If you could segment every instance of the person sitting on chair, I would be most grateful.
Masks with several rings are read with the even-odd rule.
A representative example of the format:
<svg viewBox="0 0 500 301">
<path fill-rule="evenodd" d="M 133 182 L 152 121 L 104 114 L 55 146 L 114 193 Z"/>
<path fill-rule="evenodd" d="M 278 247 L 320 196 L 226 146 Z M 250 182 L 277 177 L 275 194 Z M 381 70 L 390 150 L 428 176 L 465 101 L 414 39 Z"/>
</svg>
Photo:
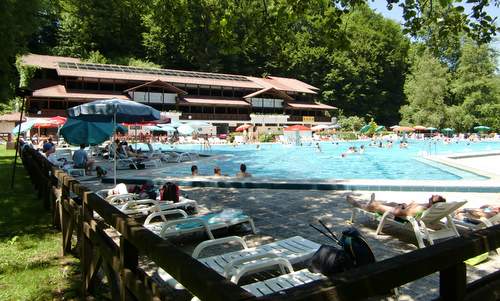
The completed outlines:
<svg viewBox="0 0 500 301">
<path fill-rule="evenodd" d="M 85 171 L 87 175 L 91 175 L 91 170 L 93 166 L 94 162 L 93 160 L 89 160 L 87 152 L 84 150 L 86 146 L 84 145 L 86 144 L 81 144 L 79 150 L 75 151 L 72 157 L 74 163 L 74 167 L 76 168 L 80 168 L 85 169 Z"/>
<path fill-rule="evenodd" d="M 375 200 L 375 194 L 372 194 L 369 202 L 354 199 L 350 196 L 347 196 L 346 200 L 352 205 L 359 208 L 363 209 L 367 211 L 383 214 L 386 212 L 391 212 L 395 216 L 400 217 L 413 216 L 420 216 L 424 211 L 428 209 L 433 205 L 440 202 L 446 202 L 446 199 L 439 195 L 432 195 L 429 199 L 428 203 L 424 204 L 420 204 L 413 201 L 407 204 L 406 203 L 384 202 L 379 201 Z"/>
<path fill-rule="evenodd" d="M 500 213 L 500 207 L 498 206 L 488 205 L 484 205 L 479 208 L 465 208 L 458 211 L 456 213 L 455 217 L 463 220 L 468 219 L 477 220 L 482 218 L 486 218 L 488 219 Z"/>
</svg>

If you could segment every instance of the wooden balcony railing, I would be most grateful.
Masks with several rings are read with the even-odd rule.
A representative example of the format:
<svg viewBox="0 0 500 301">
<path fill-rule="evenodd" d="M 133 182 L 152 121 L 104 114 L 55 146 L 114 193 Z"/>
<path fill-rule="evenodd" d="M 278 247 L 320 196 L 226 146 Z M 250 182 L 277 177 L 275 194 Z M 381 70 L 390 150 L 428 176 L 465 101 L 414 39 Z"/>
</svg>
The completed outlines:
<svg viewBox="0 0 500 301">
<path fill-rule="evenodd" d="M 314 116 L 314 121 L 317 122 L 331 122 L 331 117 L 323 116 Z M 291 115 L 288 119 L 289 122 L 302 122 L 303 120 L 303 116 L 293 115 Z"/>
<path fill-rule="evenodd" d="M 29 117 L 48 117 L 61 116 L 65 117 L 66 115 L 66 110 L 62 109 L 42 109 L 41 111 L 40 109 L 40 114 L 27 112 L 26 115 Z"/>
<path fill-rule="evenodd" d="M 218 120 L 239 121 L 248 121 L 251 119 L 250 118 L 249 114 L 219 114 L 199 113 L 183 113 L 180 117 L 181 120 Z M 191 116 L 191 118 L 188 117 Z"/>
</svg>

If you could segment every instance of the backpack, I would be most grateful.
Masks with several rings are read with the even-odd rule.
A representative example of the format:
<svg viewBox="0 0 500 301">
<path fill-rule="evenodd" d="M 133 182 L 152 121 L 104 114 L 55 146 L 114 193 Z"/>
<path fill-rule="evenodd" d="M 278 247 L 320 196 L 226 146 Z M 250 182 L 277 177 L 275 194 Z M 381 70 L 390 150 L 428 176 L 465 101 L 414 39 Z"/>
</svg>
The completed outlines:
<svg viewBox="0 0 500 301">
<path fill-rule="evenodd" d="M 308 267 L 309 271 L 316 273 L 320 273 L 328 277 L 338 273 L 346 271 L 356 267 L 375 262 L 375 258 L 371 249 L 357 229 L 352 227 L 343 231 L 340 239 L 337 238 L 329 228 L 320 221 L 318 222 L 331 234 L 329 235 L 312 225 L 311 226 L 326 236 L 335 243 L 338 247 L 327 245 L 322 245 L 311 259 Z"/>
<path fill-rule="evenodd" d="M 165 183 L 160 190 L 160 200 L 168 201 L 172 201 L 175 203 L 179 202 L 180 191 L 178 185 L 175 185 L 177 184 L 170 182 Z"/>
</svg>

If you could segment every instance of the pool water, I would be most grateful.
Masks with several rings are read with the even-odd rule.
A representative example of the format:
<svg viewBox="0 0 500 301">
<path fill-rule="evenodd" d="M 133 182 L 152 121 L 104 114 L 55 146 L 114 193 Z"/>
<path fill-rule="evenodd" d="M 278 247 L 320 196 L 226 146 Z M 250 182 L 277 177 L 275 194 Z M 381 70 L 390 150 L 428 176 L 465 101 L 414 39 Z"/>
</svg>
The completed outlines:
<svg viewBox="0 0 500 301">
<path fill-rule="evenodd" d="M 274 144 L 261 144 L 258 150 L 256 145 L 239 145 L 235 147 L 228 145 L 213 145 L 211 151 L 202 151 L 200 145 L 179 145 L 174 148 L 178 151 L 188 151 L 209 154 L 211 158 L 202 158 L 195 163 L 198 167 L 201 175 L 213 175 L 213 168 L 218 165 L 224 174 L 234 176 L 239 170 L 239 165 L 245 162 L 248 171 L 254 176 L 259 177 L 294 180 L 301 179 L 398 179 L 421 180 L 457 180 L 461 179 L 476 180 L 486 179 L 477 175 L 423 159 L 422 154 L 427 153 L 441 155 L 445 154 L 500 150 L 500 142 L 478 142 L 474 143 L 462 142 L 447 144 L 431 141 L 409 141 L 408 149 L 400 149 L 396 142 L 392 148 L 381 148 L 369 145 L 369 141 L 359 141 L 355 142 L 320 142 L 320 153 L 314 143 L 301 146 Z M 168 168 L 164 175 L 181 176 L 190 176 L 190 167 L 193 163 L 187 162 L 179 168 Z M 346 152 L 350 146 L 355 146 L 359 149 L 362 144 L 366 151 L 362 154 L 351 154 L 341 158 L 341 154 Z M 154 149 L 173 150 L 169 145 L 154 144 Z M 143 145 L 139 145 L 139 149 L 148 149 Z"/>
</svg>

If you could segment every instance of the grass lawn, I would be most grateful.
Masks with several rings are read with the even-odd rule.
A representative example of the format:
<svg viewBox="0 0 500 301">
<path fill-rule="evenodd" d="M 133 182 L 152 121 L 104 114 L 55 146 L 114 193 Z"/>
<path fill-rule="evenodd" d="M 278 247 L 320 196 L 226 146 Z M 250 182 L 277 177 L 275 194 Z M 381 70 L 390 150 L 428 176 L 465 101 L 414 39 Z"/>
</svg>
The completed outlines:
<svg viewBox="0 0 500 301">
<path fill-rule="evenodd" d="M 27 175 L 19 159 L 16 174 L 14 191 L 10 189 L 10 184 L 14 151 L 5 150 L 5 146 L 0 145 L 0 300 L 65 300 L 78 299 L 80 285 L 78 271 L 78 260 L 72 256 L 62 257 L 61 234 L 52 228 L 50 218 L 50 213 L 43 208 L 42 201 L 37 199 L 35 192 Z"/>
</svg>

